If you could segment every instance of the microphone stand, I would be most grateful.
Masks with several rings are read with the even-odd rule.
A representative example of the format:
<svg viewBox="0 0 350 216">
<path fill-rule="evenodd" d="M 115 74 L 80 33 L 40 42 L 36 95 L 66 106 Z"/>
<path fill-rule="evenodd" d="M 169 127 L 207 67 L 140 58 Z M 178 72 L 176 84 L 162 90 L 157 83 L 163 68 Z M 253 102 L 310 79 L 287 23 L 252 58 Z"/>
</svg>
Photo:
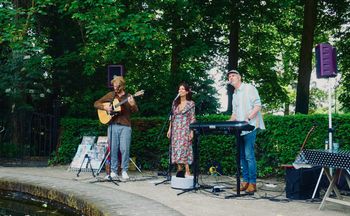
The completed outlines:
<svg viewBox="0 0 350 216">
<path fill-rule="evenodd" d="M 169 148 L 168 152 L 169 158 L 168 170 L 166 174 L 166 179 L 161 182 L 157 183 L 155 183 L 155 186 L 162 184 L 166 182 L 171 181 L 171 173 L 172 165 L 171 161 L 172 151 L 172 125 L 171 126 L 169 141 Z M 168 115 L 167 121 L 164 123 L 160 133 L 157 138 L 157 142 L 159 139 L 160 135 L 162 135 L 165 127 L 169 121 L 169 125 L 170 123 L 171 125 L 173 121 L 173 106 L 175 101 L 179 96 L 179 94 L 178 94 L 173 101 L 172 104 L 170 111 Z"/>
</svg>

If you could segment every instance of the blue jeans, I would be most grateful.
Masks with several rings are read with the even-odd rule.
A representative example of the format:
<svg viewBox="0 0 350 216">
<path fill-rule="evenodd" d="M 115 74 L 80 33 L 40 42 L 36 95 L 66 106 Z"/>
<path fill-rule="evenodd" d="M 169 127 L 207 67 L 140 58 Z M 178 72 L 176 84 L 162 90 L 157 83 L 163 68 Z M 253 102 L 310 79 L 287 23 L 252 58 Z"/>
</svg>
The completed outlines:
<svg viewBox="0 0 350 216">
<path fill-rule="evenodd" d="M 120 150 L 121 154 L 121 165 L 122 171 L 127 171 L 129 166 L 129 161 L 131 138 L 131 134 L 132 130 L 131 127 L 117 124 L 110 124 L 108 128 L 108 134 L 109 138 L 111 141 L 110 147 L 111 157 L 111 171 L 118 173 L 118 150 Z"/>
<path fill-rule="evenodd" d="M 245 182 L 252 183 L 256 184 L 256 176 L 257 178 L 256 169 L 256 162 L 254 149 L 256 137 L 257 130 L 255 130 L 243 136 L 242 137 L 242 142 L 240 148 L 240 154 L 241 158 L 240 163 L 241 161 L 242 171 L 243 181 Z"/>
</svg>

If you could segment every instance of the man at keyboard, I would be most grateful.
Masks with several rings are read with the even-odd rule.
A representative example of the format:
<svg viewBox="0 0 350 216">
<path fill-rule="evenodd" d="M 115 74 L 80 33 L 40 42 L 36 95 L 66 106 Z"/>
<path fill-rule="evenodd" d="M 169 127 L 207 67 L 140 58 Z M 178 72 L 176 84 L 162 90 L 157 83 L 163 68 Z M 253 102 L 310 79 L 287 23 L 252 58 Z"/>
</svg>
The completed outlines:
<svg viewBox="0 0 350 216">
<path fill-rule="evenodd" d="M 262 107 L 260 97 L 257 90 L 253 85 L 242 82 L 242 78 L 240 73 L 236 70 L 230 70 L 227 75 L 230 84 L 235 88 L 233 96 L 232 105 L 232 114 L 229 121 L 247 121 L 250 125 L 254 125 L 255 129 L 251 131 L 244 131 L 239 135 L 242 136 L 242 143 L 240 147 L 241 162 L 242 170 L 242 174 L 243 180 L 240 186 L 240 191 L 245 191 L 248 193 L 252 193 L 256 192 L 256 179 L 257 175 L 256 166 L 256 161 L 254 152 L 257 129 L 265 129 L 264 123 L 262 117 L 262 115 L 260 111 Z"/>
</svg>

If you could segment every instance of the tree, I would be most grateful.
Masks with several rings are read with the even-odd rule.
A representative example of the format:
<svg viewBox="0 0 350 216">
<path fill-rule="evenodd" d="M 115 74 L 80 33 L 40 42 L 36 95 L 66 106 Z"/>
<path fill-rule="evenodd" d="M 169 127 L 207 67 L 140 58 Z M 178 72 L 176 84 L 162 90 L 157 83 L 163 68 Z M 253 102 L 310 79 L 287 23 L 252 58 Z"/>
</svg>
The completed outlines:
<svg viewBox="0 0 350 216">
<path fill-rule="evenodd" d="M 119 0 L 113 1 L 65 0 L 7 1 L 0 2 L 0 39 L 1 43 L 0 56 L 2 75 L 0 79 L 0 100 L 6 104 L 7 111 L 14 104 L 40 111 L 49 111 L 51 102 L 57 99 L 61 101 L 62 115 L 95 117 L 95 111 L 91 104 L 108 90 L 106 86 L 107 64 L 123 64 L 127 70 L 128 91 L 132 93 L 141 89 L 147 90 L 145 94 L 140 100 L 140 113 L 145 116 L 166 114 L 176 93 L 179 82 L 186 80 L 198 94 L 194 95 L 198 110 L 202 113 L 215 113 L 218 104 L 208 71 L 215 66 L 221 69 L 224 78 L 229 69 L 236 68 L 243 74 L 244 81 L 254 83 L 258 88 L 266 111 L 270 112 L 288 110 L 288 104 L 293 103 L 294 99 L 288 92 L 293 87 L 298 75 L 298 108 L 305 104 L 309 95 L 302 93 L 308 90 L 308 79 L 312 63 L 312 52 L 313 42 L 325 42 L 332 34 L 340 54 L 339 67 L 343 75 L 341 89 L 347 89 L 348 77 L 347 50 L 349 37 L 346 31 L 340 31 L 340 27 L 348 22 L 349 0 L 329 1 L 320 1 L 317 10 L 319 16 L 313 39 L 310 34 L 310 28 L 306 27 L 308 18 L 315 15 L 306 11 L 312 1 L 304 1 L 304 5 L 297 1 L 241 1 L 233 0 L 213 1 L 207 0 L 203 1 L 193 0 L 175 1 L 171 0 L 157 1 L 146 0 L 140 1 Z M 299 39 L 303 19 L 305 19 L 303 42 Z M 346 105 L 347 97 L 345 91 L 339 97 Z M 301 13 L 304 6 L 305 10 L 304 18 Z M 232 95 L 232 88 L 227 95 Z M 297 65 L 299 58 L 299 72 Z"/>
<path fill-rule="evenodd" d="M 312 53 L 314 37 L 314 33 L 316 24 L 317 10 L 317 0 L 308 0 L 305 1 L 303 30 L 301 46 L 300 51 L 300 58 L 298 76 L 298 80 L 296 102 L 296 107 L 295 111 L 298 113 L 307 114 L 309 106 L 309 87 L 312 68 Z"/>
<path fill-rule="evenodd" d="M 348 92 L 350 91 L 350 54 L 348 50 L 350 50 L 350 29 L 349 25 L 350 15 L 350 0 L 344 0 L 340 1 L 329 2 L 332 4 L 328 7 L 332 10 L 327 10 L 329 14 L 329 18 L 324 23 L 330 25 L 334 28 L 333 37 L 336 38 L 334 47 L 335 46 L 337 50 L 338 73 L 341 73 L 340 87 L 338 89 L 340 90 L 339 99 L 341 103 L 341 110 L 345 112 L 350 112 L 350 97 Z"/>
<path fill-rule="evenodd" d="M 50 56 L 43 52 L 47 46 L 46 44 L 47 38 L 45 34 L 40 34 L 40 30 L 37 25 L 37 16 L 44 13 L 46 4 L 50 4 L 49 0 L 45 4 L 39 0 L 36 5 L 32 2 L 20 1 L 3 1 L 0 5 L 0 21 L 1 25 L 0 41 L 1 45 L 0 52 L 0 64 L 2 75 L 0 78 L 0 86 L 1 96 L 5 98 L 7 106 L 5 113 L 13 112 L 19 109 L 32 109 L 36 104 L 42 107 L 46 107 L 42 101 L 50 95 L 51 91 L 50 69 L 52 65 L 52 60 Z"/>
<path fill-rule="evenodd" d="M 350 35 L 349 26 L 344 26 L 342 30 L 339 34 L 340 38 L 339 42 L 337 42 L 338 60 L 339 65 L 338 70 L 342 73 L 340 85 L 341 83 L 339 98 L 339 100 L 342 104 L 341 110 L 348 112 L 350 111 L 350 98 L 349 94 L 350 90 L 350 53 L 347 51 L 350 50 Z"/>
<path fill-rule="evenodd" d="M 229 30 L 229 42 L 228 61 L 228 70 L 234 69 L 238 70 L 239 52 L 239 44 L 240 22 L 240 14 L 239 1 L 233 1 L 230 7 L 229 8 L 229 16 L 228 20 L 229 20 L 228 26 Z M 233 96 L 234 88 L 230 83 L 227 87 L 228 102 L 227 113 L 232 113 L 232 100 Z"/>
<path fill-rule="evenodd" d="M 245 82 L 252 82 L 256 84 L 259 89 L 263 89 L 261 96 L 266 110 L 280 109 L 281 105 L 289 100 L 286 92 L 285 87 L 293 83 L 295 76 L 295 71 L 291 66 L 295 60 L 295 39 L 294 35 L 299 26 L 295 24 L 298 17 L 299 5 L 293 2 L 267 1 L 252 2 L 228 1 L 215 2 L 215 4 L 222 6 L 216 8 L 224 8 L 219 14 L 217 20 L 225 26 L 223 34 L 225 37 L 222 41 L 222 46 L 219 50 L 219 55 L 228 55 L 228 65 L 222 69 L 224 72 L 223 76 L 226 80 L 226 72 L 231 69 L 238 69 L 243 75 Z M 231 105 L 233 89 L 231 85 L 227 85 L 228 105 L 227 113 L 231 112 Z"/>
<path fill-rule="evenodd" d="M 175 90 L 180 81 L 186 80 L 194 90 L 211 93 L 206 97 L 201 97 L 214 106 L 207 106 L 206 111 L 214 113 L 218 105 L 215 99 L 214 88 L 210 86 L 211 82 L 207 75 L 208 65 L 209 37 L 204 30 L 206 23 L 202 21 L 201 8 L 199 2 L 193 1 L 176 2 L 172 1 L 165 1 L 156 3 L 152 1 L 135 2 L 123 1 L 109 1 L 104 3 L 87 1 L 75 1 L 67 3 L 70 16 L 80 25 L 83 43 L 79 51 L 84 63 L 84 75 L 93 77 L 107 64 L 124 64 L 127 69 L 127 79 L 129 91 L 135 91 L 140 88 L 145 89 L 146 93 L 140 104 L 140 110 L 143 115 L 154 115 L 165 114 L 173 99 Z M 101 89 L 99 85 L 88 86 L 86 90 Z M 72 96 L 66 96 L 74 100 Z M 104 15 L 100 15 L 102 10 Z"/>
</svg>

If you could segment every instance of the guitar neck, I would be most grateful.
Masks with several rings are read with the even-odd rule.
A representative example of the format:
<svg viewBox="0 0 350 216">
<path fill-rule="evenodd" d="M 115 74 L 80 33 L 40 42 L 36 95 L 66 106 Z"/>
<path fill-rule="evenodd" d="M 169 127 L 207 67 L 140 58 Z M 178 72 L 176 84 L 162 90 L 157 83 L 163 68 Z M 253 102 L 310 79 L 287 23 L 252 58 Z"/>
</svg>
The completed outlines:
<svg viewBox="0 0 350 216">
<path fill-rule="evenodd" d="M 120 111 L 120 106 L 128 101 L 128 100 L 129 95 L 127 98 L 118 103 L 114 105 L 114 101 L 115 103 L 119 100 L 115 98 L 111 101 L 112 102 L 108 102 L 111 107 L 112 105 L 112 112 L 108 112 L 104 110 L 100 109 L 97 110 L 98 115 L 100 122 L 104 124 L 108 124 L 111 120 L 113 117 L 113 116 L 117 115 Z M 137 92 L 132 96 L 135 97 L 139 96 L 143 94 L 143 90 L 138 92 Z M 104 103 L 104 105 L 106 104 L 108 103 Z M 115 97 L 115 95 L 113 96 Z M 117 108 L 119 109 L 116 109 Z"/>
<path fill-rule="evenodd" d="M 114 106 L 116 107 L 120 106 L 128 101 L 128 99 L 129 95 L 128 97 L 117 104 Z M 135 97 L 135 95 L 131 95 L 134 97 Z"/>
</svg>

